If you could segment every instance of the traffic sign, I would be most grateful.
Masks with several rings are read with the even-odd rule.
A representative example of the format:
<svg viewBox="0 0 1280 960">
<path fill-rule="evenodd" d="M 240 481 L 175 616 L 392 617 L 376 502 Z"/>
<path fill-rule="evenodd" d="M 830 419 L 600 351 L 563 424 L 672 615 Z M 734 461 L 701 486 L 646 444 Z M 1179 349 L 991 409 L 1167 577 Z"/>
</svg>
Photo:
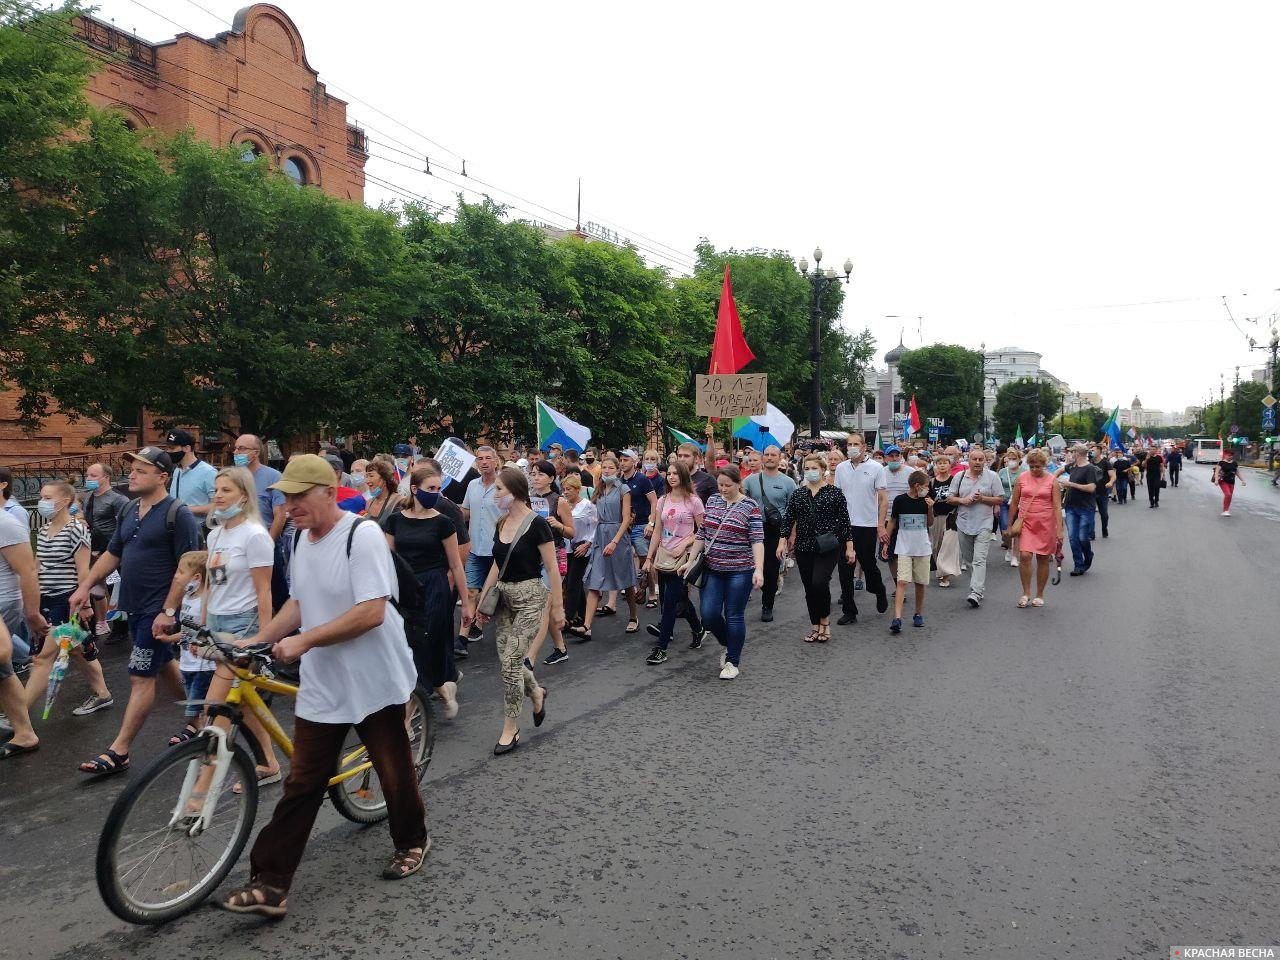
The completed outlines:
<svg viewBox="0 0 1280 960">
<path fill-rule="evenodd" d="M 1230 428 L 1230 433 L 1234 435 L 1239 432 L 1239 428 L 1238 424 L 1232 424 Z"/>
<path fill-rule="evenodd" d="M 1261 399 L 1264 406 L 1269 409 L 1277 403 L 1277 399 L 1270 394 Z"/>
<path fill-rule="evenodd" d="M 1276 426 L 1277 418 L 1275 407 L 1270 407 L 1263 411 L 1262 422 L 1262 427 L 1266 430 L 1274 430 Z"/>
<path fill-rule="evenodd" d="M 937 443 L 939 439 L 939 428 L 931 425 L 928 429 L 928 438 L 931 443 Z"/>
</svg>

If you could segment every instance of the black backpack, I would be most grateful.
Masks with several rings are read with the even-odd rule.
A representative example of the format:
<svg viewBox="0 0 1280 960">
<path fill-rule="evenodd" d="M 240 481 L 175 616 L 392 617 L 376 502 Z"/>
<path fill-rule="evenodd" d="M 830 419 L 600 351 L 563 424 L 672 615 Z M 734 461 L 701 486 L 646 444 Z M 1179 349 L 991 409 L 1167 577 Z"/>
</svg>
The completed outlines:
<svg viewBox="0 0 1280 960">
<path fill-rule="evenodd" d="M 424 600 L 423 591 L 409 563 L 394 550 L 390 550 L 397 581 L 397 597 L 390 598 L 393 607 L 407 620 L 411 616 L 416 616 L 423 606 Z M 346 556 L 350 558 L 355 531 L 362 522 L 374 523 L 377 527 L 377 521 L 370 518 L 358 517 L 351 526 L 346 543 Z M 294 529 L 293 548 L 295 553 L 302 534 L 302 530 Z"/>
<path fill-rule="evenodd" d="M 185 505 L 175 498 L 169 497 L 170 502 L 165 515 L 165 524 L 171 552 L 176 563 L 179 558 L 176 554 L 176 545 L 174 539 L 177 512 Z M 141 498 L 136 498 L 129 501 L 120 515 L 121 519 L 131 508 L 137 518 L 137 525 L 141 524 L 140 510 Z"/>
</svg>

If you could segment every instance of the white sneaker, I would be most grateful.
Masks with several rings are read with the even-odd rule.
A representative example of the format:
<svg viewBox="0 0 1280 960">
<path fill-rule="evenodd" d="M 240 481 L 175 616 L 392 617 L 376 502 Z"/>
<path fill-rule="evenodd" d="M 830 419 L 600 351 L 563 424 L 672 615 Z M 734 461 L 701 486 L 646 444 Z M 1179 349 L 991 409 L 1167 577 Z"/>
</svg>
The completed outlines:
<svg viewBox="0 0 1280 960">
<path fill-rule="evenodd" d="M 1232 515 L 1231 514 L 1229 510 L 1224 510 L 1221 515 L 1224 517 L 1228 517 Z"/>
<path fill-rule="evenodd" d="M 1004 556 L 1005 562 L 1013 564 L 1013 561 L 1011 551 L 1005 549 Z"/>
<path fill-rule="evenodd" d="M 459 706 L 457 698 L 457 682 L 449 681 L 441 686 L 447 695 L 443 700 L 443 715 L 446 720 L 451 720 L 455 719 L 459 711 Z"/>
<path fill-rule="evenodd" d="M 719 662 L 721 669 L 725 667 L 727 663 L 727 649 L 722 648 L 722 651 L 720 655 Z"/>
<path fill-rule="evenodd" d="M 732 680 L 739 676 L 740 669 L 731 663 L 725 663 L 718 677 L 724 680 Z"/>
</svg>

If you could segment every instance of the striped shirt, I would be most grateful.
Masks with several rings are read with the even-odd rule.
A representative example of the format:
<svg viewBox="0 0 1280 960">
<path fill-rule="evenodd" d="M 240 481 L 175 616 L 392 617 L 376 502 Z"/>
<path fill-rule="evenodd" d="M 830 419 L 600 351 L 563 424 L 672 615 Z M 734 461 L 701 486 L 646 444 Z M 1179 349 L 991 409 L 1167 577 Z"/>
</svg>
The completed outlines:
<svg viewBox="0 0 1280 960">
<path fill-rule="evenodd" d="M 74 592 L 79 585 L 75 559 L 77 551 L 83 548 L 88 550 L 90 543 L 89 530 L 79 519 L 69 519 L 57 533 L 51 536 L 47 526 L 39 531 L 37 542 L 37 558 L 39 562 L 39 584 L 41 594 L 45 596 L 61 596 Z"/>
<path fill-rule="evenodd" d="M 703 524 L 697 534 L 697 539 L 703 541 L 707 567 L 714 572 L 752 571 L 755 567 L 752 545 L 764 541 L 763 519 L 758 503 L 749 497 L 743 497 L 731 505 L 718 493 L 708 498 Z"/>
</svg>

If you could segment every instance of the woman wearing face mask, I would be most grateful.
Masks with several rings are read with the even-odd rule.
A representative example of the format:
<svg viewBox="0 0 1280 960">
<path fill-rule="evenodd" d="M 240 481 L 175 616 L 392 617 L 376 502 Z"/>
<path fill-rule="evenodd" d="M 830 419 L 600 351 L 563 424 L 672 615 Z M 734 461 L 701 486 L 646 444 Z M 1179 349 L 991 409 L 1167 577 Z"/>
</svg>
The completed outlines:
<svg viewBox="0 0 1280 960">
<path fill-rule="evenodd" d="M 660 493 L 664 488 L 664 480 L 660 457 L 657 451 L 651 448 L 644 451 L 641 466 L 641 472 L 650 482 L 655 492 Z M 649 580 L 645 605 L 649 609 L 657 608 L 660 600 L 657 578 L 651 575 Z M 652 516 L 650 521 L 644 529 L 644 537 L 651 540 L 654 530 L 654 520 Z"/>
<path fill-rule="evenodd" d="M 409 499 L 403 509 L 389 515 L 385 528 L 388 544 L 409 564 L 422 589 L 423 603 L 418 610 L 405 611 L 405 626 L 421 685 L 431 685 L 442 701 L 444 718 L 452 720 L 458 714 L 457 683 L 459 676 L 454 659 L 454 603 L 448 577 L 451 572 L 455 583 L 466 584 L 455 523 L 437 509 L 442 477 L 427 465 L 418 465 L 411 474 Z M 474 618 L 474 610 L 466 591 L 461 591 L 462 613 L 461 635 L 466 635 Z"/>
<path fill-rule="evenodd" d="M 700 605 L 703 624 L 725 648 L 721 657 L 720 679 L 732 680 L 739 675 L 741 654 L 745 643 L 745 609 L 752 590 L 762 588 L 764 580 L 764 538 L 763 517 L 758 503 L 743 494 L 741 476 L 736 467 L 725 467 L 718 472 L 718 493 L 709 498 L 703 523 L 681 574 L 705 551 L 705 581 L 701 590 Z"/>
<path fill-rule="evenodd" d="M 630 491 L 619 475 L 619 460 L 610 453 L 602 457 L 600 483 L 594 490 L 592 498 L 597 510 L 598 521 L 592 546 L 590 562 L 584 576 L 584 584 L 588 590 L 586 612 L 582 626 L 569 631 L 584 642 L 592 639 L 592 625 L 597 614 L 607 616 L 617 613 L 611 607 L 597 607 L 601 594 L 613 590 L 624 591 L 628 600 L 631 623 L 636 621 L 638 611 L 634 593 L 630 588 L 635 585 L 636 574 L 629 531 L 629 520 L 631 516 Z"/>
<path fill-rule="evenodd" d="M 1023 464 L 1020 451 L 1015 447 L 1010 447 L 1005 454 L 1004 466 L 998 471 L 1004 490 L 1004 501 L 1000 508 L 1000 528 L 1006 539 L 1005 561 L 1014 567 L 1019 566 L 1019 556 L 1018 538 L 1010 532 L 1010 508 L 1013 491 L 1018 476 L 1027 469 Z"/>
<path fill-rule="evenodd" d="M 586 603 L 586 590 L 583 582 L 586 569 L 589 564 L 591 548 L 599 515 L 589 496 L 584 497 L 581 478 L 569 473 L 562 482 L 563 495 L 572 503 L 572 518 L 574 531 L 567 557 L 567 571 L 565 585 L 566 618 L 571 628 L 581 626 L 585 615 Z"/>
<path fill-rule="evenodd" d="M 363 495 L 367 490 L 367 484 L 365 474 L 370 461 L 362 458 L 353 461 L 349 471 L 348 471 L 352 479 L 352 487 Z"/>
<path fill-rule="evenodd" d="M 560 577 L 553 544 L 554 535 L 547 521 L 535 514 L 530 507 L 528 481 L 522 470 L 509 467 L 500 471 L 495 482 L 495 504 L 505 512 L 496 526 L 493 545 L 493 562 L 481 591 L 481 606 L 488 591 L 497 589 L 496 640 L 504 693 L 504 724 L 494 751 L 495 757 L 511 752 L 519 745 L 519 721 L 526 696 L 532 701 L 534 726 L 542 726 L 546 713 L 547 688 L 539 686 L 527 658 L 529 647 L 537 632 L 548 597 L 548 587 L 541 579 L 545 571 L 552 605 L 551 625 L 559 630 L 564 625 Z M 478 612 L 477 621 L 482 627 L 489 618 Z"/>
<path fill-rule="evenodd" d="M 855 562 L 846 498 L 838 488 L 826 482 L 827 460 L 817 452 L 806 455 L 803 464 L 803 484 L 793 492 L 785 508 L 778 550 L 780 559 L 789 545 L 801 574 L 811 625 L 811 633 L 803 639 L 807 642 L 827 642 L 830 638 L 829 620 L 831 609 L 830 580 L 842 553 L 850 564 Z"/>
<path fill-rule="evenodd" d="M 567 573 L 566 541 L 574 536 L 573 513 L 571 503 L 567 495 L 562 496 L 553 486 L 557 470 L 551 463 L 541 462 L 533 465 L 529 474 L 531 486 L 530 502 L 534 512 L 545 519 L 555 535 L 555 545 L 558 568 L 563 579 Z M 561 629 L 551 626 L 550 617 L 552 598 L 548 597 L 547 607 L 537 636 L 528 653 L 530 660 L 536 660 L 548 633 L 552 636 L 553 650 L 543 662 L 548 665 L 553 665 L 569 658 Z M 579 479 L 576 473 L 566 473 L 565 480 L 570 478 Z"/>
<path fill-rule="evenodd" d="M 929 530 L 932 550 L 931 565 L 936 570 L 938 553 L 954 508 L 947 501 L 947 492 L 953 479 L 952 459 L 943 452 L 934 456 L 933 469 L 928 496 L 934 501 L 933 511 L 934 518 Z M 951 587 L 950 576 L 939 576 L 938 587 Z"/>
<path fill-rule="evenodd" d="M 74 487 L 64 482 L 52 482 L 42 487 L 37 509 L 45 524 L 38 532 L 36 554 L 39 567 L 40 607 L 46 621 L 53 627 L 71 620 L 69 598 L 89 572 L 90 535 L 87 526 L 70 511 L 76 503 Z M 106 685 L 95 639 L 91 636 L 83 644 L 74 648 L 77 662 L 82 664 L 91 687 L 91 696 L 72 712 L 80 717 L 114 705 L 113 699 Z M 47 636 L 32 644 L 30 676 L 26 686 L 27 709 L 32 709 L 45 694 L 49 675 L 58 650 L 57 644 L 49 641 Z"/>
<path fill-rule="evenodd" d="M 366 488 L 367 516 L 383 523 L 384 512 L 388 518 L 392 514 L 391 504 L 397 497 L 397 479 L 394 466 L 384 460 L 376 459 L 369 462 L 364 475 Z"/>
<path fill-rule="evenodd" d="M 204 623 L 212 632 L 227 633 L 240 640 L 255 635 L 272 616 L 271 582 L 275 554 L 273 541 L 262 522 L 252 474 L 243 467 L 230 467 L 218 471 L 208 523 L 210 527 L 206 545 Z M 245 711 L 245 724 L 261 746 L 266 763 L 257 767 L 259 786 L 280 782 L 282 775 L 271 739 L 251 711 Z M 225 667 L 217 669 L 205 699 L 211 703 L 223 703 L 235 679 Z M 174 579 L 165 607 L 178 608 L 191 580 L 178 574 Z M 190 722 L 169 741 L 171 746 L 187 741 L 198 733 L 198 725 Z"/>
</svg>

